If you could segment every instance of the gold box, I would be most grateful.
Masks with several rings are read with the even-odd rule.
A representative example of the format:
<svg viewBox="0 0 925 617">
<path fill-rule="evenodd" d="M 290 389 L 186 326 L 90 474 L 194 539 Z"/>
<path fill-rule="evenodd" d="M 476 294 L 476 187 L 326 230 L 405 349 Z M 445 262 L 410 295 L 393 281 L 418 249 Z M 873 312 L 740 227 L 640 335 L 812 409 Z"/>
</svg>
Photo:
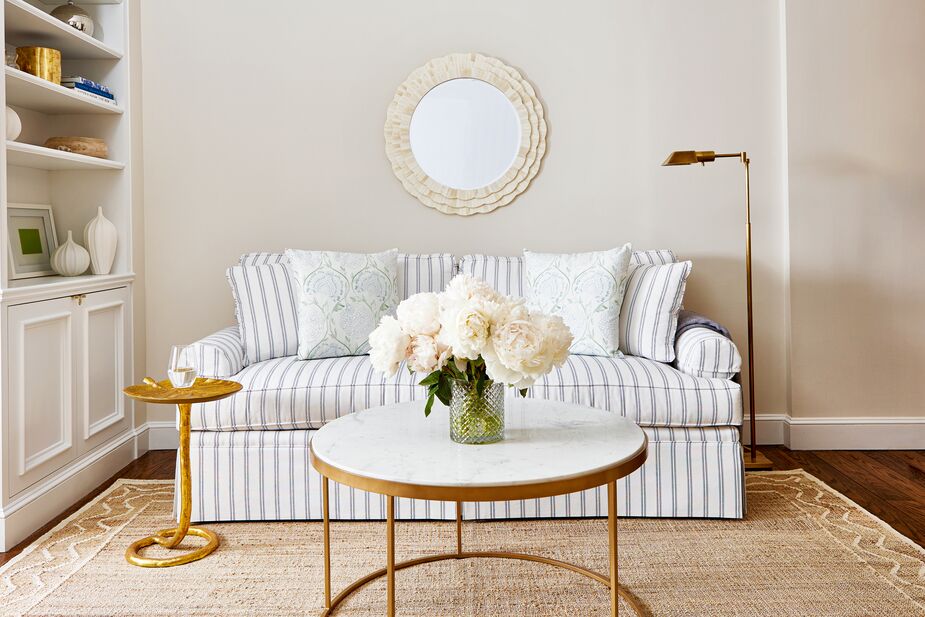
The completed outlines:
<svg viewBox="0 0 925 617">
<path fill-rule="evenodd" d="M 16 48 L 16 60 L 19 68 L 25 72 L 54 83 L 60 85 L 61 81 L 61 52 L 55 49 L 42 47 L 27 46 Z"/>
</svg>

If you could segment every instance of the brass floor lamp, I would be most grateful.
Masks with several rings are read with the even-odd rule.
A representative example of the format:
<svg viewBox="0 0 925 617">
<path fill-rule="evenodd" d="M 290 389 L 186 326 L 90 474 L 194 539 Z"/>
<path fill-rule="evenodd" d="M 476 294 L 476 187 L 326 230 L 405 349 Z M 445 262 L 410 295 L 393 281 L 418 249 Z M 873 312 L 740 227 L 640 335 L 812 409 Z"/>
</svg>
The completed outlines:
<svg viewBox="0 0 925 617">
<path fill-rule="evenodd" d="M 698 163 L 714 162 L 717 158 L 737 158 L 743 164 L 745 172 L 745 225 L 746 239 L 745 250 L 747 313 L 747 345 L 749 393 L 750 444 L 747 449 L 749 453 L 745 460 L 745 469 L 771 469 L 773 466 L 769 460 L 757 451 L 756 441 L 755 394 L 753 339 L 753 309 L 752 286 L 751 247 L 750 192 L 749 159 L 746 152 L 730 153 L 716 153 L 712 151 L 675 151 L 661 164 L 665 166 L 688 165 Z"/>
</svg>

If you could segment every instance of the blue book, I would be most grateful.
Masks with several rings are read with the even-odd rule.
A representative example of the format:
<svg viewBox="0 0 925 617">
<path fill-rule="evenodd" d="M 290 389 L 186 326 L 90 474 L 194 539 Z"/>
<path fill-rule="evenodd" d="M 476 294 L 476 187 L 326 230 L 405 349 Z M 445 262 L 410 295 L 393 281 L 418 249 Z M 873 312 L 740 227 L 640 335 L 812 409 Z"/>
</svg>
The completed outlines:
<svg viewBox="0 0 925 617">
<path fill-rule="evenodd" d="M 106 93 L 112 94 L 112 91 L 107 87 L 86 78 L 79 76 L 74 77 L 64 77 L 61 81 L 62 85 L 76 83 L 80 83 L 102 91 Z"/>
<path fill-rule="evenodd" d="M 87 85 L 80 83 L 75 83 L 73 84 L 62 84 L 66 87 L 73 89 L 91 93 L 111 100 L 116 100 L 113 94 L 103 91 L 97 89 Z"/>
</svg>

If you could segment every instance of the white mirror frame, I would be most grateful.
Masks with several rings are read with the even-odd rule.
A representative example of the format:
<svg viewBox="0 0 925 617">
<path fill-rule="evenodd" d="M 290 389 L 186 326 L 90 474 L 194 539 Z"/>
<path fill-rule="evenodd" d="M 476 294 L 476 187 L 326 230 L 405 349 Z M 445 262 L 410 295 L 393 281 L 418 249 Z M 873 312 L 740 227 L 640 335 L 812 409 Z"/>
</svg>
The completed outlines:
<svg viewBox="0 0 925 617">
<path fill-rule="evenodd" d="M 546 148 L 547 127 L 543 107 L 530 83 L 525 80 L 517 70 L 494 58 L 475 53 L 458 53 L 434 59 L 412 72 L 399 87 L 388 109 L 384 132 L 387 155 L 391 163 L 393 171 L 406 190 L 425 205 L 446 213 L 466 216 L 478 213 L 486 213 L 509 203 L 526 189 L 539 170 Z M 498 88 L 512 103 L 520 119 L 521 129 L 521 145 L 513 164 L 500 178 L 488 185 L 477 189 L 454 189 L 432 179 L 419 166 L 411 150 L 410 139 L 411 118 L 419 102 L 434 86 L 457 78 L 472 78 L 484 81 Z"/>
</svg>

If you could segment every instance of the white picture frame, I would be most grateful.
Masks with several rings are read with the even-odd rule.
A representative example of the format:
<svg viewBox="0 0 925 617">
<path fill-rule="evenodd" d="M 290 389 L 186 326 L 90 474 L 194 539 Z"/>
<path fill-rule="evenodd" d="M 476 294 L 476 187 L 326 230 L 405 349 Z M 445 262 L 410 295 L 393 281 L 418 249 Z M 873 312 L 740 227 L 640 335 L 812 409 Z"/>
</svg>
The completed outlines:
<svg viewBox="0 0 925 617">
<path fill-rule="evenodd" d="M 10 280 L 16 280 L 53 275 L 57 274 L 51 267 L 51 257 L 58 245 L 52 206 L 39 204 L 9 203 L 7 207 L 7 221 Z"/>
</svg>

